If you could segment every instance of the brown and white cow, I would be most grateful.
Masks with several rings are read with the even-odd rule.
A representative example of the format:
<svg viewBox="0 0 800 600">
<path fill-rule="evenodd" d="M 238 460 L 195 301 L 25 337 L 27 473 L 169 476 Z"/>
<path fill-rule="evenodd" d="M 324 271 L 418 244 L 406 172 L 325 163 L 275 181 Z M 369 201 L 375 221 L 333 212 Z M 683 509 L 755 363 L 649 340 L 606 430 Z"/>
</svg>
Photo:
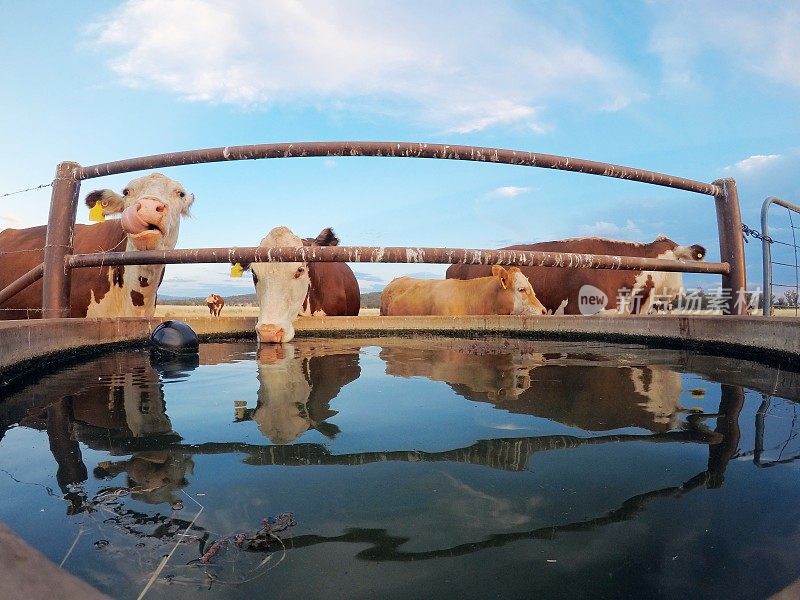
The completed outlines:
<svg viewBox="0 0 800 600">
<path fill-rule="evenodd" d="M 550 311 L 557 311 L 561 305 L 565 314 L 594 314 L 603 310 L 646 314 L 654 302 L 675 298 L 682 287 L 682 273 L 627 270 L 583 269 L 521 266 L 521 270 L 535 287 L 539 300 Z M 658 236 L 652 243 L 643 243 L 611 240 L 596 237 L 561 240 L 510 246 L 503 249 L 567 253 L 584 253 L 693 261 L 704 260 L 706 249 L 701 245 L 682 246 L 664 236 Z M 489 272 L 490 266 L 456 264 L 449 267 L 445 276 L 449 279 L 469 279 L 486 276 Z M 624 299 L 629 308 L 618 305 L 620 298 Z"/>
<path fill-rule="evenodd" d="M 507 270 L 501 266 L 495 265 L 491 267 L 492 276 L 463 281 L 455 279 L 437 280 L 427 280 L 402 277 L 392 280 L 382 293 L 381 298 L 380 314 L 392 316 L 431 315 L 498 315 L 521 314 L 541 315 L 546 313 L 546 309 L 539 301 L 528 279 L 521 273 L 519 268 L 513 267 Z"/>
<path fill-rule="evenodd" d="M 219 317 L 222 309 L 225 303 L 223 298 L 217 294 L 211 293 L 206 299 L 206 303 L 209 309 L 211 316 Z"/>
<path fill-rule="evenodd" d="M 164 250 L 176 248 L 181 217 L 187 215 L 194 198 L 179 182 L 157 173 L 132 180 L 120 194 L 108 189 L 91 192 L 85 199 L 90 208 L 99 202 L 105 215 L 121 213 L 121 219 L 114 219 L 91 225 L 76 224 L 74 235 L 74 250 L 75 254 L 108 251 Z M 125 266 L 80 268 L 72 271 L 70 297 L 72 317 L 102 317 L 153 316 L 156 304 L 156 293 L 163 277 L 165 265 L 129 265 Z M 6 229 L 0 233 L 0 290 L 43 261 L 46 232 L 46 225 L 24 229 Z M 0 319 L 37 318 L 41 316 L 42 284 L 41 280 L 0 304 Z"/>
<path fill-rule="evenodd" d="M 254 263 L 242 267 L 251 269 L 259 306 L 259 316 L 256 326 L 258 341 L 265 343 L 279 343 L 291 341 L 295 336 L 294 323 L 298 315 L 313 316 L 357 316 L 360 308 L 360 291 L 354 274 L 348 264 L 333 262 L 319 262 L 301 263 L 277 262 L 273 263 Z M 301 239 L 286 226 L 280 226 L 271 230 L 259 244 L 263 247 L 335 246 L 340 242 L 331 228 L 324 228 L 316 238 Z"/>
</svg>

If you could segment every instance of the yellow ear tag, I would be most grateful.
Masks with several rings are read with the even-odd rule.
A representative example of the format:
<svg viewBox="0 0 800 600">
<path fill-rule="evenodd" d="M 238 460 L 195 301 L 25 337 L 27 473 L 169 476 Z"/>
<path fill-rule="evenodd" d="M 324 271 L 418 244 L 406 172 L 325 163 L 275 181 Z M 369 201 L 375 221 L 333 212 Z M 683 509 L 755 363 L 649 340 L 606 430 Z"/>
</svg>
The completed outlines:
<svg viewBox="0 0 800 600">
<path fill-rule="evenodd" d="M 96 222 L 104 222 L 105 218 L 101 204 L 98 200 L 94 205 L 89 212 L 89 220 Z"/>
<path fill-rule="evenodd" d="M 230 273 L 230 277 L 237 278 L 241 278 L 243 273 L 243 268 L 240 263 L 236 263 L 231 265 Z"/>
</svg>

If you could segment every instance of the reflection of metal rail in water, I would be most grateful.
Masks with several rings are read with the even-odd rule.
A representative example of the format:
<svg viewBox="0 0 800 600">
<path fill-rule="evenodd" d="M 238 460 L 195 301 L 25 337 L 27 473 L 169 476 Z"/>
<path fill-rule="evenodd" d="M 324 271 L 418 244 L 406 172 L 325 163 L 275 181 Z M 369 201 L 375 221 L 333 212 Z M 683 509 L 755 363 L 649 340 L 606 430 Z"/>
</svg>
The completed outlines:
<svg viewBox="0 0 800 600">
<path fill-rule="evenodd" d="M 683 443 L 690 442 L 712 445 L 720 443 L 721 436 L 713 432 L 690 430 L 650 434 L 616 434 L 583 438 L 578 436 L 558 435 L 535 437 L 501 438 L 479 441 L 467 447 L 435 452 L 413 450 L 362 452 L 351 454 L 331 454 L 325 446 L 320 444 L 300 444 L 280 446 L 268 446 L 237 443 L 206 443 L 189 446 L 175 445 L 174 449 L 204 455 L 238 453 L 248 454 L 244 461 L 248 465 L 311 466 L 356 466 L 379 462 L 456 462 L 512 471 L 522 471 L 526 469 L 530 458 L 535 452 L 576 448 L 581 446 L 623 442 Z"/>
</svg>

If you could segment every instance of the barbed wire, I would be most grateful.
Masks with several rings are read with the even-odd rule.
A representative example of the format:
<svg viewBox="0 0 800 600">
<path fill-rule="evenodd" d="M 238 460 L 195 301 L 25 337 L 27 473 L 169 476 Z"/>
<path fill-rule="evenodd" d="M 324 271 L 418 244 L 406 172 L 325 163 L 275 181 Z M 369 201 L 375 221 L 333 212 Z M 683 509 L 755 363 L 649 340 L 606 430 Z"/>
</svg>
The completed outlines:
<svg viewBox="0 0 800 600">
<path fill-rule="evenodd" d="M 770 244 L 774 243 L 774 240 L 770 236 L 761 234 L 758 230 L 753 229 L 744 223 L 742 223 L 743 240 L 747 243 L 749 243 L 748 236 L 765 241 Z"/>
<path fill-rule="evenodd" d="M 52 182 L 46 184 L 42 184 L 37 186 L 15 191 L 6 193 L 0 194 L 0 198 L 36 190 L 45 188 L 53 186 Z"/>
</svg>

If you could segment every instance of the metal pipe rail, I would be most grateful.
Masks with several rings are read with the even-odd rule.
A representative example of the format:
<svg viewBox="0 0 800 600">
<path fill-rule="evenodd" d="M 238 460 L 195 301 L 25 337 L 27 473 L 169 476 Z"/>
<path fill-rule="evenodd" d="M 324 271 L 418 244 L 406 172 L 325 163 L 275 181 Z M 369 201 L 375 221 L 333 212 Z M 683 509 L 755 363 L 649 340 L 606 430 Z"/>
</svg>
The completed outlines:
<svg viewBox="0 0 800 600">
<path fill-rule="evenodd" d="M 477 161 L 556 169 L 624 179 L 686 190 L 713 196 L 723 194 L 720 186 L 635 168 L 569 157 L 486 147 L 399 142 L 371 142 L 367 141 L 341 142 L 336 141 L 265 144 L 230 146 L 161 154 L 75 168 L 74 178 L 80 180 L 132 171 L 202 163 L 274 158 L 347 156 L 374 157 L 401 157 Z"/>
<path fill-rule="evenodd" d="M 260 262 L 342 262 L 417 263 L 536 266 L 560 268 L 575 268 L 705 273 L 710 274 L 729 274 L 730 266 L 726 263 L 694 262 L 621 256 L 510 250 L 479 250 L 421 247 L 358 247 L 336 246 L 306 246 L 302 247 L 250 247 L 185 249 L 161 251 L 112 252 L 73 255 L 66 258 L 66 267 L 73 268 L 135 264 L 243 263 Z"/>
<path fill-rule="evenodd" d="M 18 278 L 0 291 L 0 305 L 30 285 L 42 278 L 44 272 L 43 263 L 40 264 Z"/>
<path fill-rule="evenodd" d="M 733 291 L 746 289 L 745 264 L 738 196 L 734 179 L 724 179 L 707 183 L 629 167 L 561 156 L 486 147 L 399 142 L 332 141 L 229 146 L 147 156 L 99 164 L 85 167 L 73 162 L 63 162 L 58 165 L 53 185 L 44 262 L 43 317 L 66 317 L 69 313 L 70 268 L 80 263 L 72 256 L 73 246 L 72 241 L 80 182 L 85 179 L 126 172 L 181 165 L 238 160 L 324 156 L 351 157 L 355 156 L 423 158 L 488 162 L 555 169 L 630 180 L 713 196 L 715 200 L 722 263 L 716 263 L 716 270 L 696 271 L 686 268 L 689 263 L 681 263 L 681 271 L 718 273 L 722 275 L 722 287 Z M 592 266 L 590 259 L 576 259 L 574 267 L 587 262 L 587 268 L 620 268 L 613 258 L 604 266 Z M 726 309 L 732 314 L 737 307 L 734 301 L 736 294 L 732 293 Z M 144 255 L 136 253 L 118 261 L 141 261 Z M 659 263 L 653 268 L 664 270 L 665 264 Z M 629 268 L 640 268 L 646 263 L 640 262 Z M 103 259 L 94 259 L 93 264 L 101 264 Z"/>
</svg>

